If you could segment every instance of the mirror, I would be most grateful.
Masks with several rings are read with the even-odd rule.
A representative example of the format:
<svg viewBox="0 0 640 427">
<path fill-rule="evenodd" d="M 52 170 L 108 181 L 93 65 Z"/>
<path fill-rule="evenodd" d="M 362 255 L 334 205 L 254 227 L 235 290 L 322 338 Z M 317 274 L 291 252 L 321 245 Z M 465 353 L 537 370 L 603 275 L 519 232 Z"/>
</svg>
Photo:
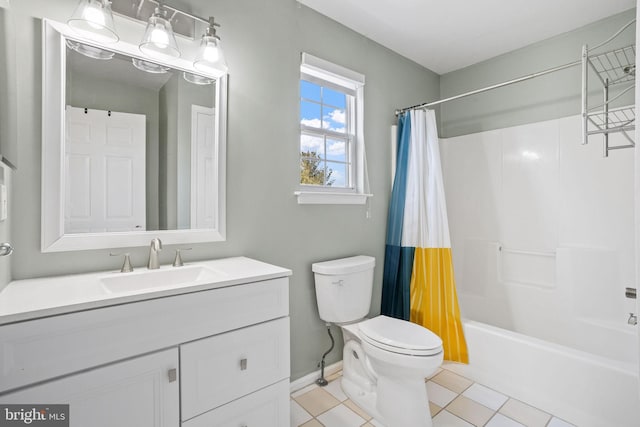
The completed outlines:
<svg viewBox="0 0 640 427">
<path fill-rule="evenodd" d="M 42 252 L 122 247 L 147 245 L 152 237 L 160 237 L 165 244 L 178 244 L 225 240 L 225 229 L 226 76 L 208 76 L 194 70 L 188 61 L 177 59 L 166 62 L 143 57 L 136 46 L 123 41 L 107 46 L 81 39 L 63 24 L 44 20 L 44 47 L 42 245 Z"/>
</svg>

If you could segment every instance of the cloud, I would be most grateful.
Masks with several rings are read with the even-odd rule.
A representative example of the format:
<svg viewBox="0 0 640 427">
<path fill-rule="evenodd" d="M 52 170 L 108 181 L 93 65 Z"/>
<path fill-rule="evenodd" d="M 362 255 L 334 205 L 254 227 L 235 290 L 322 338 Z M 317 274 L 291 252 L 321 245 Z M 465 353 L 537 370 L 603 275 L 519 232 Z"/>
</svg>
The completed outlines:
<svg viewBox="0 0 640 427">
<path fill-rule="evenodd" d="M 318 137 L 302 134 L 300 142 L 300 150 L 305 152 L 312 151 L 320 154 L 324 152 L 324 148 L 323 139 Z"/>
<path fill-rule="evenodd" d="M 346 119 L 345 112 L 346 111 L 342 110 L 335 109 L 329 113 L 329 116 L 331 120 L 337 123 L 344 124 L 346 123 Z"/>
<path fill-rule="evenodd" d="M 334 180 L 333 186 L 336 187 L 344 187 L 346 186 L 345 177 L 341 170 L 332 169 L 331 180 Z"/>
<path fill-rule="evenodd" d="M 327 154 L 336 156 L 337 155 L 344 155 L 345 151 L 345 142 L 343 141 L 329 140 L 329 141 L 327 149 Z"/>
<path fill-rule="evenodd" d="M 321 128 L 321 124 L 321 120 L 317 118 L 313 118 L 315 119 L 301 119 L 300 123 L 305 126 L 307 126 L 317 128 Z M 328 128 L 329 124 L 325 122 L 322 125 L 324 128 Z"/>
</svg>

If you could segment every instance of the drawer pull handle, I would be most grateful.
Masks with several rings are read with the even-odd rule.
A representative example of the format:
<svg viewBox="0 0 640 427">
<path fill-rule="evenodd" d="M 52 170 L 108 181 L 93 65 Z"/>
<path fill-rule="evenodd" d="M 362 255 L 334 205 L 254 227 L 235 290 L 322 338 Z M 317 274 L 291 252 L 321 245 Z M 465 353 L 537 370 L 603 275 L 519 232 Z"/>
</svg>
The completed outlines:
<svg viewBox="0 0 640 427">
<path fill-rule="evenodd" d="M 245 370 L 247 369 L 247 360 L 248 359 L 244 358 L 240 360 L 240 370 L 244 371 Z"/>
<path fill-rule="evenodd" d="M 175 382 L 177 379 L 177 369 L 173 368 L 173 369 L 168 370 L 168 376 L 169 382 Z"/>
</svg>

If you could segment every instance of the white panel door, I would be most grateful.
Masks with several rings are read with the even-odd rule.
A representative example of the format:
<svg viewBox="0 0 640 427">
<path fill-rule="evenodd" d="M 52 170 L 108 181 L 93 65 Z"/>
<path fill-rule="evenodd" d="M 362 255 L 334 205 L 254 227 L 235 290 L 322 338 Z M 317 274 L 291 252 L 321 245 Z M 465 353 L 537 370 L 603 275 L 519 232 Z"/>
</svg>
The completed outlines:
<svg viewBox="0 0 640 427">
<path fill-rule="evenodd" d="M 217 197 L 212 196 L 217 193 L 215 188 L 217 184 L 216 179 L 217 174 L 214 157 L 216 140 L 215 135 L 215 109 L 196 105 L 192 105 L 191 150 L 191 228 L 202 229 L 216 228 L 215 217 Z"/>
<path fill-rule="evenodd" d="M 2 403 L 30 404 L 69 404 L 70 427 L 175 427 L 179 425 L 179 382 L 177 377 L 178 359 L 178 349 L 174 348 L 110 365 L 32 387 L 0 397 Z"/>
<path fill-rule="evenodd" d="M 68 106 L 66 110 L 66 137 L 65 141 L 66 177 L 65 233 L 146 230 L 145 163 L 146 119 L 145 115 L 78 108 Z"/>
</svg>

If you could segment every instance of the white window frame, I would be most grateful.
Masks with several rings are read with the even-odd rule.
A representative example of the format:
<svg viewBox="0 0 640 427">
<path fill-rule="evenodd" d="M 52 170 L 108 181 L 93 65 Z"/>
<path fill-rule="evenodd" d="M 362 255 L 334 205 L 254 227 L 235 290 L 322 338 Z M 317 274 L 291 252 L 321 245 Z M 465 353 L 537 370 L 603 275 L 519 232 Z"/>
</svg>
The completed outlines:
<svg viewBox="0 0 640 427">
<path fill-rule="evenodd" d="M 350 115 L 347 119 L 347 133 L 341 133 L 300 125 L 299 137 L 304 133 L 350 140 L 349 149 L 346 155 L 350 164 L 348 182 L 350 188 L 307 185 L 298 183 L 298 191 L 293 192 L 297 197 L 299 204 L 365 204 L 368 197 L 373 196 L 364 190 L 368 185 L 366 173 L 366 163 L 363 120 L 364 114 L 364 88 L 365 78 L 362 74 L 303 52 L 300 69 L 300 79 L 331 88 L 350 95 L 348 99 Z M 300 137 L 297 143 L 298 154 L 300 151 Z"/>
</svg>

